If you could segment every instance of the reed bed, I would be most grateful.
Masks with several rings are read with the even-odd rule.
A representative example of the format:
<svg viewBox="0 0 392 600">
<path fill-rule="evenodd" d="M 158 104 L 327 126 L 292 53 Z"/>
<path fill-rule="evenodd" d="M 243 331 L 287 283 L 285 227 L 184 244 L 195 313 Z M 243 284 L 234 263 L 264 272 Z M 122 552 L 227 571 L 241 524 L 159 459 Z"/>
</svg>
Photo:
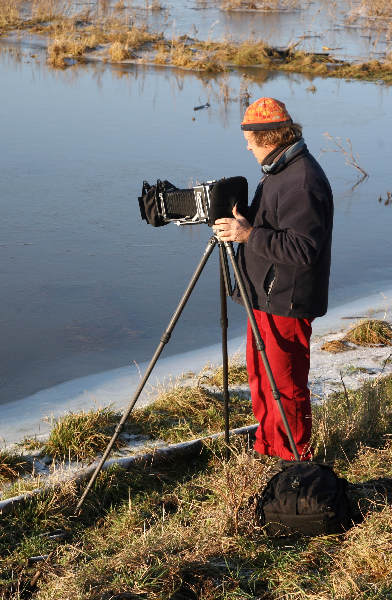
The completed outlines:
<svg viewBox="0 0 392 600">
<path fill-rule="evenodd" d="M 261 40 L 251 39 L 238 43 L 226 41 L 218 42 L 197 40 L 184 36 L 167 39 L 160 33 L 150 31 L 143 25 L 136 25 L 130 8 L 120 2 L 112 4 L 103 0 L 80 7 L 78 13 L 68 0 L 4 0 L 0 5 L 0 35 L 14 31 L 24 31 L 45 36 L 48 41 L 48 64 L 54 68 L 64 68 L 86 60 L 93 55 L 95 60 L 118 62 L 152 63 L 195 71 L 216 73 L 239 67 L 255 66 L 270 70 L 280 70 L 306 73 L 316 76 L 371 80 L 381 80 L 387 83 L 392 82 L 392 59 L 387 54 L 384 61 L 372 60 L 361 63 L 348 63 L 335 59 L 327 53 L 315 53 L 305 52 L 293 46 L 283 50 L 272 47 Z M 148 10 L 154 6 L 149 2 Z"/>
<path fill-rule="evenodd" d="M 220 8 L 227 11 L 234 10 L 247 10 L 269 12 L 276 12 L 299 8 L 301 4 L 300 0 L 222 0 L 220 4 Z"/>
<path fill-rule="evenodd" d="M 392 18 L 392 5 L 390 0 L 362 0 L 353 10 L 358 14 L 364 16 L 386 18 Z"/>
</svg>

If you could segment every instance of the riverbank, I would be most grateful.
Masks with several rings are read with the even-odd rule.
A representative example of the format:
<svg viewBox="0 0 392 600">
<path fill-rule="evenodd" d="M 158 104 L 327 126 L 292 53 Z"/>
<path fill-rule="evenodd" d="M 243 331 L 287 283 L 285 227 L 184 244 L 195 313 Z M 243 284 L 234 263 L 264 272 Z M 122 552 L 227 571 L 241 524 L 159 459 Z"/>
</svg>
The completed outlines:
<svg viewBox="0 0 392 600">
<path fill-rule="evenodd" d="M 148 363 L 141 363 L 69 381 L 19 400 L 2 405 L 2 421 L 0 425 L 0 437 L 6 446 L 27 437 L 37 436 L 46 437 L 51 427 L 51 421 L 68 412 L 86 411 L 99 407 L 111 405 L 114 410 L 122 411 L 128 404 Z M 390 352 L 389 348 L 365 348 L 353 347 L 341 354 L 331 354 L 320 349 L 326 341 L 342 337 L 347 329 L 364 317 L 383 318 L 392 322 L 392 290 L 350 302 L 330 310 L 327 315 L 314 321 L 311 348 L 310 386 L 314 402 L 342 387 L 342 376 L 348 387 L 357 387 L 363 379 L 375 377 L 380 374 L 389 372 L 391 365 L 385 362 L 388 358 Z M 137 407 L 146 406 L 154 397 L 153 390 L 154 386 L 164 385 L 188 372 L 197 373 L 208 364 L 215 365 L 221 363 L 221 348 L 219 343 L 211 346 L 173 356 L 163 357 L 159 360 L 142 395 L 138 402 Z M 240 360 L 244 360 L 245 346 L 245 337 L 240 337 L 229 340 L 229 354 L 238 356 Z"/>
</svg>

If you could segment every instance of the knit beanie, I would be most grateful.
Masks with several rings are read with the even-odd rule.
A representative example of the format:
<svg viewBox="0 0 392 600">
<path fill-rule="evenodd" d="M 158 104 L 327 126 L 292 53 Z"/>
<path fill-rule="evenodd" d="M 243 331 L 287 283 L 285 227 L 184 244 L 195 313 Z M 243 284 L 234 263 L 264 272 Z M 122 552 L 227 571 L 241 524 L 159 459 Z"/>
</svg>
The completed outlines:
<svg viewBox="0 0 392 600">
<path fill-rule="evenodd" d="M 292 124 L 293 122 L 289 114 L 286 109 L 285 104 L 273 98 L 260 98 L 250 105 L 246 111 L 240 128 L 245 131 L 258 131 L 276 129 Z"/>
</svg>

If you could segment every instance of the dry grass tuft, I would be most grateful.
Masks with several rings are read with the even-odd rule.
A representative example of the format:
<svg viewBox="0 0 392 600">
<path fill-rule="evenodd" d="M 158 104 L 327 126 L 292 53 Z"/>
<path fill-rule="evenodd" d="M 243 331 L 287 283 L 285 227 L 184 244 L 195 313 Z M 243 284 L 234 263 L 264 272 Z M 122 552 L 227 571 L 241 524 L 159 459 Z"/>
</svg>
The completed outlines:
<svg viewBox="0 0 392 600">
<path fill-rule="evenodd" d="M 321 347 L 321 350 L 327 351 L 333 353 L 338 353 L 343 352 L 349 350 L 348 346 L 344 341 L 340 340 L 334 340 L 330 341 L 326 341 Z"/>
<path fill-rule="evenodd" d="M 33 468 L 32 463 L 26 460 L 26 458 L 21 455 L 1 450 L 0 453 L 0 483 L 11 481 L 19 477 L 24 474 L 32 472 Z"/>
<path fill-rule="evenodd" d="M 23 440 L 17 445 L 28 451 L 32 451 L 41 449 L 44 445 L 44 442 L 40 440 L 35 436 L 31 437 L 24 437 Z"/>
<path fill-rule="evenodd" d="M 379 446 L 383 443 L 385 433 L 392 430 L 392 376 L 385 377 L 366 382 L 359 390 L 347 390 L 331 395 L 322 403 L 314 406 L 313 415 L 313 431 L 312 442 L 317 460 L 327 460 L 336 459 L 338 455 L 353 458 L 361 444 Z"/>
<path fill-rule="evenodd" d="M 146 0 L 146 9 L 152 11 L 152 12 L 156 12 L 164 10 L 164 6 L 158 1 L 160 0 Z"/>
<path fill-rule="evenodd" d="M 344 338 L 345 341 L 348 341 L 361 346 L 381 346 L 392 345 L 392 328 L 388 322 L 382 320 L 370 319 L 361 322 L 348 331 Z"/>
<path fill-rule="evenodd" d="M 166 43 L 162 42 L 161 42 L 157 44 L 155 53 L 154 60 L 155 63 L 163 65 L 168 63 L 170 58 L 170 52 Z"/>
<path fill-rule="evenodd" d="M 385 506 L 383 511 L 369 514 L 364 522 L 349 531 L 340 549 L 333 559 L 333 567 L 330 577 L 331 586 L 335 593 L 334 598 L 344 600 L 351 598 L 391 598 L 392 585 L 392 506 Z"/>
<path fill-rule="evenodd" d="M 177 67 L 188 68 L 194 67 L 195 60 L 193 51 L 185 42 L 177 41 L 174 43 L 173 41 L 170 53 L 170 64 L 171 64 Z"/>
<path fill-rule="evenodd" d="M 248 384 L 248 374 L 246 364 L 242 363 L 239 359 L 234 359 L 229 362 L 228 369 L 228 381 L 229 385 L 237 385 Z M 223 384 L 223 367 L 221 366 L 214 369 L 211 374 L 202 374 L 200 379 L 207 382 L 209 385 L 220 386 L 220 388 Z"/>
<path fill-rule="evenodd" d="M 269 589 L 273 593 L 267 598 L 306 600 L 359 600 L 363 598 L 385 600 L 391 597 L 392 554 L 390 550 L 392 543 L 392 509 L 389 505 L 380 512 L 369 513 L 363 523 L 353 528 L 344 536 L 329 536 L 312 538 L 302 548 L 297 546 L 295 554 L 288 552 L 274 568 L 270 570 Z"/>
<path fill-rule="evenodd" d="M 162 390 L 153 403 L 142 409 L 138 409 L 131 413 L 127 428 L 150 436 L 155 439 L 162 439 L 169 442 L 177 442 L 221 431 L 223 427 L 223 400 L 221 395 L 213 393 L 201 387 L 175 385 L 167 389 Z M 230 398 L 230 426 L 234 428 L 254 423 L 251 408 L 250 401 L 247 397 L 232 394 Z"/>
<path fill-rule="evenodd" d="M 54 39 L 48 46 L 48 57 L 47 61 L 49 65 L 55 68 L 65 68 L 67 65 L 69 60 L 75 60 L 81 63 L 84 59 L 84 56 L 87 51 L 92 49 L 97 45 L 97 40 L 94 35 L 83 38 L 77 35 L 73 36 L 62 35 L 62 36 Z"/>
<path fill-rule="evenodd" d="M 80 413 L 70 413 L 60 418 L 54 420 L 54 425 L 50 433 L 49 438 L 44 447 L 44 452 L 55 459 L 84 459 L 93 458 L 105 449 L 110 439 L 116 425 L 119 419 L 119 414 L 109 408 L 104 408 Z M 120 445 L 119 439 L 116 446 Z"/>
<path fill-rule="evenodd" d="M 371 479 L 377 479 L 387 477 L 392 477 L 392 439 L 388 438 L 383 448 L 377 448 L 361 445 L 361 446 L 354 460 L 350 463 L 345 471 L 345 475 L 350 481 L 354 482 L 363 481 L 364 477 Z"/>
<path fill-rule="evenodd" d="M 122 43 L 116 40 L 109 48 L 109 55 L 112 62 L 120 62 L 130 58 L 131 54 L 127 45 Z"/>
</svg>

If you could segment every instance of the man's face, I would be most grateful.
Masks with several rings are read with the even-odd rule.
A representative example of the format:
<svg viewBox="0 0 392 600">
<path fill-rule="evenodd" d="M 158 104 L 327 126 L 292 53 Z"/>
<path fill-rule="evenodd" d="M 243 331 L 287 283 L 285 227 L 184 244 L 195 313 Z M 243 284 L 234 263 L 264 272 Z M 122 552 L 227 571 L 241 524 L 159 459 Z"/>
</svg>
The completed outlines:
<svg viewBox="0 0 392 600">
<path fill-rule="evenodd" d="M 243 131 L 244 137 L 247 143 L 247 149 L 252 152 L 257 161 L 261 164 L 266 156 L 276 147 L 274 146 L 261 146 L 256 144 L 253 133 L 252 131 Z"/>
</svg>

